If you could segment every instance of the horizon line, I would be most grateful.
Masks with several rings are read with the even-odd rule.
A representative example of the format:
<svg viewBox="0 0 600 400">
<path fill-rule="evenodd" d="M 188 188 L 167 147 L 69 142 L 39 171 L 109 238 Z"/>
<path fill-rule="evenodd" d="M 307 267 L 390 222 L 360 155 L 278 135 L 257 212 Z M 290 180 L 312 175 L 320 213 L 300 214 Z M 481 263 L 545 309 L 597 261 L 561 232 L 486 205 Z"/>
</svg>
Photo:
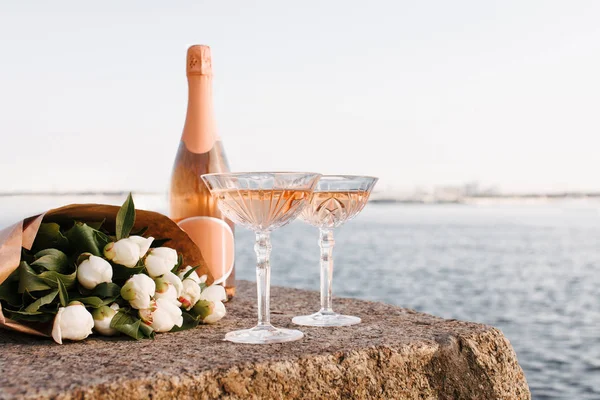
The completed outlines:
<svg viewBox="0 0 600 400">
<path fill-rule="evenodd" d="M 146 195 L 159 195 L 168 194 L 168 190 L 163 191 L 145 190 L 100 190 L 96 191 L 90 190 L 82 191 L 20 191 L 4 192 L 0 191 L 0 197 L 23 196 L 77 196 L 92 195 L 96 196 L 101 195 L 112 196 L 125 195 L 132 193 Z M 579 197 L 583 196 L 596 197 L 600 197 L 600 190 L 592 190 L 570 191 L 561 190 L 555 191 L 508 192 L 463 194 L 457 197 L 474 198 L 495 198 L 518 197 L 564 197 L 568 196 Z M 394 191 L 375 191 L 371 194 L 374 194 L 385 197 L 392 195 L 394 198 L 415 196 L 417 193 L 411 193 L 405 192 L 401 193 Z M 435 193 L 428 194 L 435 196 Z"/>
</svg>

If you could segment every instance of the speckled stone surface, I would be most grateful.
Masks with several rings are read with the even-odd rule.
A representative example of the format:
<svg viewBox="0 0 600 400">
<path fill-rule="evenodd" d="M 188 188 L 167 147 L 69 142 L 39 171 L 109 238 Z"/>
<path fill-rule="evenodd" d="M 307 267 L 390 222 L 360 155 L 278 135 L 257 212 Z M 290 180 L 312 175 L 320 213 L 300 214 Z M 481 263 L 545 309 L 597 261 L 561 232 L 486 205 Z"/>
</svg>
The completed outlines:
<svg viewBox="0 0 600 400">
<path fill-rule="evenodd" d="M 253 283 L 240 281 L 236 298 L 227 305 L 228 314 L 219 324 L 182 332 L 157 335 L 156 340 L 131 341 L 124 338 L 90 338 L 86 341 L 57 345 L 50 340 L 0 330 L 0 399 L 217 399 L 343 399 L 352 398 L 403 399 L 531 399 L 527 384 L 511 345 L 499 330 L 485 325 L 444 319 L 385 304 L 348 299 L 335 299 L 336 310 L 362 317 L 363 324 L 341 328 L 320 328 L 300 327 L 306 338 L 297 342 L 264 346 L 234 344 L 221 340 L 228 330 L 251 327 L 255 322 L 255 287 Z M 318 304 L 318 293 L 273 286 L 271 306 L 273 324 L 292 328 L 291 317 L 313 311 Z"/>
</svg>

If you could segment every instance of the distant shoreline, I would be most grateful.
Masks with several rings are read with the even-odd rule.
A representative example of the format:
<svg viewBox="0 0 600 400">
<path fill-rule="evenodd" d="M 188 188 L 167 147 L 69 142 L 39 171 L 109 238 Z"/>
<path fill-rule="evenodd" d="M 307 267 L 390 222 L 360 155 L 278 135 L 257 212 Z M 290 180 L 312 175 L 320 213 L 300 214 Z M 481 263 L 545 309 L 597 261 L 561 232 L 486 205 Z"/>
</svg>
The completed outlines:
<svg viewBox="0 0 600 400">
<path fill-rule="evenodd" d="M 0 192 L 0 197 L 35 196 L 47 196 L 51 197 L 72 196 L 118 196 L 127 195 L 130 191 L 103 191 L 99 192 L 91 191 L 83 191 L 79 192 L 4 192 Z M 131 191 L 131 192 L 135 194 L 146 195 L 163 195 L 163 192 Z"/>
<path fill-rule="evenodd" d="M 384 204 L 463 204 L 467 205 L 472 204 L 501 203 L 523 202 L 532 203 L 540 203 L 560 201 L 576 201 L 585 200 L 600 201 L 600 193 L 587 193 L 583 194 L 575 193 L 559 193 L 555 194 L 543 194 L 503 195 L 467 196 L 451 199 L 442 199 L 429 197 L 419 198 L 373 198 L 369 202 Z"/>
<path fill-rule="evenodd" d="M 518 194 L 475 195 L 467 196 L 461 196 L 454 198 L 438 198 L 430 195 L 419 197 L 393 197 L 378 193 L 374 193 L 369 201 L 370 203 L 381 204 L 441 204 L 472 205 L 494 203 L 543 203 L 559 201 L 578 201 L 585 200 L 600 201 L 600 192 L 578 193 L 565 192 L 561 193 L 540 193 Z M 0 192 L 0 198 L 15 197 L 65 197 L 102 196 L 111 197 L 126 196 L 130 191 L 81 191 L 78 192 Z M 165 196 L 167 192 L 133 191 L 134 195 L 159 196 Z"/>
</svg>

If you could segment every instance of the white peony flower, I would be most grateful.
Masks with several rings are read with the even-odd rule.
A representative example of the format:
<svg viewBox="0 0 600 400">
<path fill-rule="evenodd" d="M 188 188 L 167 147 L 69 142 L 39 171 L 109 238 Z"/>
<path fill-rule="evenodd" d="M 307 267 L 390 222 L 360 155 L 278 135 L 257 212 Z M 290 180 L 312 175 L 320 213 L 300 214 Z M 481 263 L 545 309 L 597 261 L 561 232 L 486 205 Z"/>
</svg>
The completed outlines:
<svg viewBox="0 0 600 400">
<path fill-rule="evenodd" d="M 218 321 L 223 318 L 226 314 L 226 310 L 224 305 L 222 301 L 218 301 L 199 300 L 193 308 L 194 313 L 198 315 L 204 323 L 214 323 Z"/>
<path fill-rule="evenodd" d="M 104 249 L 104 256 L 108 259 L 113 261 L 114 263 L 122 265 L 129 268 L 135 267 L 141 257 L 140 252 L 140 246 L 134 240 L 122 239 L 121 240 L 107 244 Z"/>
<path fill-rule="evenodd" d="M 198 301 L 200 298 L 201 293 L 201 289 L 198 283 L 192 279 L 188 278 L 183 280 L 183 290 L 181 294 L 178 299 L 185 309 L 189 311 Z"/>
<path fill-rule="evenodd" d="M 179 306 L 181 305 L 178 300 L 180 296 L 183 289 L 183 285 L 181 281 L 178 276 L 170 272 L 168 272 L 162 276 L 154 279 L 156 286 L 155 299 L 165 298 L 175 303 Z"/>
<path fill-rule="evenodd" d="M 110 306 L 103 306 L 94 310 L 92 314 L 94 321 L 94 330 L 102 335 L 109 336 L 114 335 L 119 332 L 115 329 L 110 327 L 111 322 L 113 318 L 116 314 L 119 308 L 118 304 L 114 303 Z"/>
<path fill-rule="evenodd" d="M 151 297 L 155 295 L 156 286 L 154 281 L 148 276 L 144 274 L 135 274 L 125 283 L 120 292 L 122 297 L 129 302 L 132 307 L 136 309 L 146 309 L 150 307 L 150 303 Z"/>
<path fill-rule="evenodd" d="M 72 302 L 66 307 L 60 307 L 55 317 L 52 332 L 52 337 L 57 343 L 62 344 L 62 339 L 77 340 L 82 340 L 86 338 L 92 333 L 92 329 L 94 326 L 94 321 L 92 316 L 87 310 L 81 302 Z"/>
<path fill-rule="evenodd" d="M 223 286 L 216 284 L 218 285 L 212 285 L 208 287 L 203 290 L 200 296 L 200 300 L 205 300 L 214 302 L 217 301 L 223 301 L 227 300 L 227 296 L 225 290 Z"/>
<path fill-rule="evenodd" d="M 191 279 L 198 283 L 198 284 L 202 283 L 201 279 L 198 275 L 196 271 L 193 271 L 186 279 Z M 178 277 L 183 281 L 185 276 L 192 268 L 191 266 L 188 266 L 184 269 L 179 271 Z M 202 275 L 205 276 L 207 275 Z"/>
<path fill-rule="evenodd" d="M 166 247 L 158 247 L 150 250 L 145 260 L 145 265 L 149 275 L 153 277 L 157 277 L 165 274 L 171 271 L 178 261 L 178 254 L 174 249 Z"/>
<path fill-rule="evenodd" d="M 99 284 L 104 282 L 109 283 L 112 281 L 113 272 L 112 267 L 107 261 L 100 257 L 96 256 L 90 254 L 88 258 L 84 260 L 79 264 L 76 275 L 79 282 L 83 287 L 90 290 L 95 288 Z"/>
<path fill-rule="evenodd" d="M 155 332 L 168 332 L 175 326 L 182 327 L 183 321 L 182 310 L 175 304 L 167 299 L 159 298 L 156 302 L 156 309 L 152 312 L 151 325 Z"/>
<path fill-rule="evenodd" d="M 150 326 L 151 326 L 153 319 L 153 314 L 156 309 L 157 309 L 157 305 L 156 300 L 152 299 L 150 303 L 149 307 L 145 309 L 139 309 L 138 311 L 139 315 L 143 322 Z"/>
</svg>

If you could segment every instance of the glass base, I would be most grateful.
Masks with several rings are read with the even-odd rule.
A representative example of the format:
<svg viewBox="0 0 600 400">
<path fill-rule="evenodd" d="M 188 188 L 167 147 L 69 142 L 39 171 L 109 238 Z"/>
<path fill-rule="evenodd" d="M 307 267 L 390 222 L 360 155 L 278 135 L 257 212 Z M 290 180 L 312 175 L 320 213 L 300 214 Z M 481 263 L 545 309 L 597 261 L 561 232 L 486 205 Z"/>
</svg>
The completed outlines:
<svg viewBox="0 0 600 400">
<path fill-rule="evenodd" d="M 236 343 L 255 344 L 265 344 L 280 343 L 294 341 L 301 339 L 305 335 L 300 331 L 291 329 L 277 328 L 270 325 L 265 326 L 257 326 L 251 329 L 238 330 L 230 332 L 225 335 L 225 340 Z"/>
<path fill-rule="evenodd" d="M 298 325 L 324 327 L 335 327 L 355 325 L 362 321 L 359 317 L 343 315 L 335 313 L 327 313 L 317 312 L 317 313 L 310 315 L 293 317 L 292 322 Z"/>
</svg>

